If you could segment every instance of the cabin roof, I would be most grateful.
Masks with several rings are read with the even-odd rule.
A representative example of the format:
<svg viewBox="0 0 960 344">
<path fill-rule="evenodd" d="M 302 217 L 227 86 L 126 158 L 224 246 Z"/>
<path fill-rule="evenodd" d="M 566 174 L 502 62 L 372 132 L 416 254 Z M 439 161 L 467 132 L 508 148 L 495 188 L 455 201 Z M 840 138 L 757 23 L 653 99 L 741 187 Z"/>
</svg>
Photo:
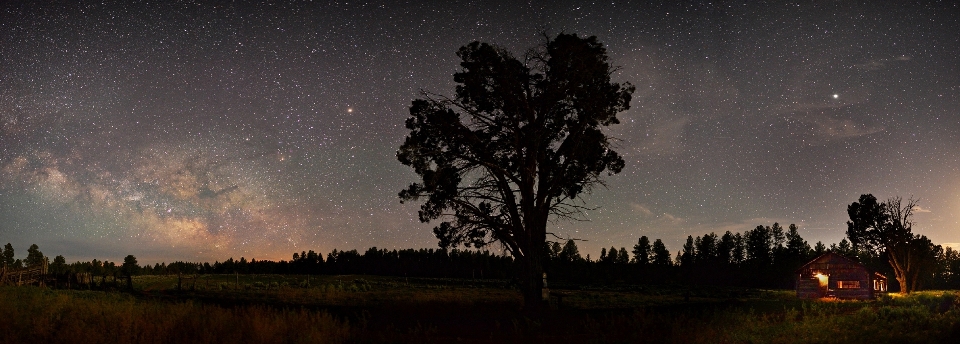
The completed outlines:
<svg viewBox="0 0 960 344">
<path fill-rule="evenodd" d="M 873 273 L 870 269 L 856 261 L 852 259 L 836 253 L 832 252 L 827 252 L 815 258 L 810 261 L 799 268 L 794 272 L 798 273 L 806 269 L 811 265 L 818 262 L 822 263 L 841 264 L 849 264 L 854 265 L 867 271 Z"/>
</svg>

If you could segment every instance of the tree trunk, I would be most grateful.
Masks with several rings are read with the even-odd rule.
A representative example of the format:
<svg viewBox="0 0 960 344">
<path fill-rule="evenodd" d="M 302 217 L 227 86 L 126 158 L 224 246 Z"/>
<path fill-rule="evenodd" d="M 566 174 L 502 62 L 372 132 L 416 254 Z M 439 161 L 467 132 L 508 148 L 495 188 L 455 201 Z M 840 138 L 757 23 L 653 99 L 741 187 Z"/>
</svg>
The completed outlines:
<svg viewBox="0 0 960 344">
<path fill-rule="evenodd" d="M 543 307 L 542 293 L 543 283 L 542 277 L 543 269 L 539 257 L 536 252 L 532 252 L 519 259 L 521 278 L 521 289 L 524 300 L 524 310 L 531 312 L 539 312 Z"/>
<path fill-rule="evenodd" d="M 522 258 L 518 262 L 520 265 L 522 293 L 524 297 L 524 309 L 529 312 L 538 312 L 542 310 L 544 305 L 542 296 L 543 282 L 543 269 L 541 259 L 543 255 L 544 244 L 546 237 L 546 229 L 548 210 L 534 211 L 534 207 L 529 207 L 524 213 L 527 220 L 526 237 L 522 245 Z"/>
<path fill-rule="evenodd" d="M 897 280 L 900 286 L 900 294 L 909 294 L 912 290 L 912 285 L 909 276 L 908 266 L 902 262 L 901 263 L 902 256 L 896 252 L 896 248 L 888 251 L 888 256 L 889 262 L 894 271 Z"/>
</svg>

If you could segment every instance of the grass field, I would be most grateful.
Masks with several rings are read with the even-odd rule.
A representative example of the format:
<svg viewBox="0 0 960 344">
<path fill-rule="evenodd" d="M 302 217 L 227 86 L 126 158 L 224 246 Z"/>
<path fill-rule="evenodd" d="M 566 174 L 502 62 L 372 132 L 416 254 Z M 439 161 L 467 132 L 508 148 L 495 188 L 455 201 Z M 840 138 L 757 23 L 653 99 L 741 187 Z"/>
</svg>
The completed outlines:
<svg viewBox="0 0 960 344">
<path fill-rule="evenodd" d="M 960 337 L 960 293 L 953 291 L 930 291 L 904 296 L 886 296 L 874 301 L 798 300 L 791 291 L 780 291 L 662 286 L 630 286 L 566 289 L 562 306 L 540 314 L 528 314 L 521 311 L 522 298 L 507 282 L 448 279 L 424 279 L 366 276 L 213 275 L 181 280 L 179 289 L 177 276 L 142 276 L 134 279 L 135 292 L 58 290 L 32 287 L 0 287 L 0 342 L 9 343 L 248 343 L 458 342 L 591 343 L 945 343 Z"/>
</svg>

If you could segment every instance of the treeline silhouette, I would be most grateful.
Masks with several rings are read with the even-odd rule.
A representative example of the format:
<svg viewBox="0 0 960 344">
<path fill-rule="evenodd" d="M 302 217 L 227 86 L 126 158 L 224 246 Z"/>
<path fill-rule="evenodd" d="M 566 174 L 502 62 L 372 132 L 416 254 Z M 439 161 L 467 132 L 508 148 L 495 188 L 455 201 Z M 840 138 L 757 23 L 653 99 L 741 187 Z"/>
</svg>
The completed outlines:
<svg viewBox="0 0 960 344">
<path fill-rule="evenodd" d="M 887 276 L 891 291 L 898 291 L 898 283 L 888 262 L 882 253 L 856 249 L 846 238 L 827 247 L 821 241 L 812 246 L 800 236 L 797 226 L 791 223 L 786 230 L 776 222 L 770 226 L 758 226 L 742 233 L 725 232 L 721 235 L 711 233 L 696 237 L 688 236 L 682 247 L 672 259 L 659 238 L 652 245 L 646 236 L 642 236 L 629 255 L 625 247 L 603 249 L 598 260 L 579 257 L 574 240 L 568 240 L 563 246 L 556 242 L 548 244 L 545 269 L 554 280 L 576 284 L 688 284 L 790 289 L 795 287 L 796 279 L 794 272 L 807 262 L 829 251 L 855 259 L 871 269 Z M 949 247 L 944 248 L 937 244 L 933 249 L 934 259 L 926 270 L 931 272 L 922 278 L 927 289 L 960 289 L 960 252 Z"/>
<path fill-rule="evenodd" d="M 711 233 L 695 237 L 689 235 L 682 247 L 672 259 L 659 238 L 651 244 L 646 235 L 640 238 L 628 257 L 626 247 L 603 249 L 598 260 L 569 258 L 573 240 L 562 246 L 558 243 L 551 243 L 547 269 L 556 278 L 577 283 L 606 283 L 656 284 L 673 283 L 775 288 L 792 288 L 795 282 L 794 271 L 809 260 L 828 251 L 819 241 L 813 248 L 801 237 L 795 225 L 790 225 L 787 231 L 776 222 L 771 226 L 760 226 L 742 233 L 725 232 L 721 235 Z"/>
<path fill-rule="evenodd" d="M 856 259 L 868 267 L 888 276 L 892 292 L 898 289 L 889 264 L 878 254 L 855 249 L 846 238 L 827 247 L 819 241 L 811 247 L 800 235 L 796 226 L 792 224 L 785 229 L 776 223 L 770 226 L 760 226 L 742 233 L 726 232 L 720 235 L 713 233 L 688 237 L 680 250 L 672 254 L 659 238 L 651 242 L 646 236 L 641 236 L 629 252 L 626 247 L 603 249 L 597 259 L 581 256 L 575 240 L 547 242 L 541 260 L 551 286 L 630 284 L 688 284 L 772 288 L 793 288 L 795 283 L 794 271 L 808 261 L 828 251 Z M 67 264 L 63 256 L 56 256 L 49 265 L 49 272 L 58 275 L 85 273 L 104 283 L 112 276 L 114 281 L 129 275 L 208 274 L 289 274 L 334 275 L 351 274 L 443 278 L 512 279 L 516 277 L 514 260 L 509 256 L 479 250 L 415 249 L 390 250 L 373 247 L 362 253 L 356 250 L 342 251 L 334 250 L 325 256 L 312 250 L 293 254 L 290 260 L 270 261 L 241 258 L 207 263 L 176 261 L 178 262 L 138 265 L 132 254 L 121 264 L 96 260 Z M 924 282 L 928 289 L 960 289 L 960 251 L 936 246 L 936 260 Z M 45 258 L 35 244 L 30 247 L 28 258 L 23 261 L 15 260 L 12 245 L 7 244 L 0 256 L 8 268 L 34 264 Z"/>
<path fill-rule="evenodd" d="M 508 279 L 512 277 L 513 261 L 511 257 L 492 253 L 488 251 L 429 249 L 414 249 L 390 250 L 373 247 L 361 254 L 356 250 L 343 251 L 333 250 L 324 259 L 322 255 L 312 250 L 294 254 L 291 260 L 272 261 L 241 258 L 237 260 L 230 258 L 222 262 L 206 263 L 177 261 L 168 264 L 164 263 L 137 265 L 132 271 L 132 275 L 207 274 L 325 274 L 332 275 L 355 274 L 418 277 L 494 279 Z M 95 260 L 64 265 L 62 256 L 58 256 L 50 266 L 51 273 L 69 273 L 84 272 L 99 277 L 108 276 L 119 277 L 124 274 L 120 266 L 113 262 Z"/>
</svg>

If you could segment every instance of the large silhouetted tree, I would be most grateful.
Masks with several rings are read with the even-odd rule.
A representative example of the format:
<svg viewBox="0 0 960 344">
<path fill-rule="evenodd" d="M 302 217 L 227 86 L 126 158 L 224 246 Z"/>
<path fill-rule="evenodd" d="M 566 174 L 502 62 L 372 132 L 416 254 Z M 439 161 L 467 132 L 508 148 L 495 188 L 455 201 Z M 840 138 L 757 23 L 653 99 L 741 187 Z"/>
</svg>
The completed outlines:
<svg viewBox="0 0 960 344">
<path fill-rule="evenodd" d="M 905 201 L 899 197 L 893 197 L 882 203 L 878 203 L 876 198 L 870 194 L 860 195 L 859 200 L 847 206 L 849 217 L 847 235 L 852 243 L 853 251 L 865 250 L 876 256 L 885 256 L 893 271 L 900 286 L 901 293 L 908 293 L 920 289 L 924 280 L 929 278 L 932 273 L 939 247 L 935 245 L 926 237 L 912 233 L 912 217 L 918 201 L 912 198 Z"/>
<path fill-rule="evenodd" d="M 399 193 L 402 201 L 425 199 L 419 214 L 420 221 L 443 220 L 434 230 L 440 246 L 482 246 L 495 242 L 502 244 L 514 257 L 520 268 L 525 305 L 529 308 L 540 308 L 541 260 L 550 217 L 578 218 L 584 206 L 579 197 L 601 183 L 601 175 L 620 173 L 624 160 L 612 149 L 610 139 L 600 128 L 618 123 L 617 114 L 628 109 L 634 88 L 628 83 L 622 85 L 609 80 L 613 69 L 609 64 L 604 46 L 594 37 L 583 38 L 570 34 L 560 34 L 537 49 L 533 49 L 520 58 L 499 47 L 475 41 L 459 49 L 462 70 L 454 74 L 456 92 L 453 98 L 424 93 L 424 98 L 413 101 L 406 126 L 411 132 L 397 153 L 400 162 L 413 168 L 422 180 Z"/>
</svg>

